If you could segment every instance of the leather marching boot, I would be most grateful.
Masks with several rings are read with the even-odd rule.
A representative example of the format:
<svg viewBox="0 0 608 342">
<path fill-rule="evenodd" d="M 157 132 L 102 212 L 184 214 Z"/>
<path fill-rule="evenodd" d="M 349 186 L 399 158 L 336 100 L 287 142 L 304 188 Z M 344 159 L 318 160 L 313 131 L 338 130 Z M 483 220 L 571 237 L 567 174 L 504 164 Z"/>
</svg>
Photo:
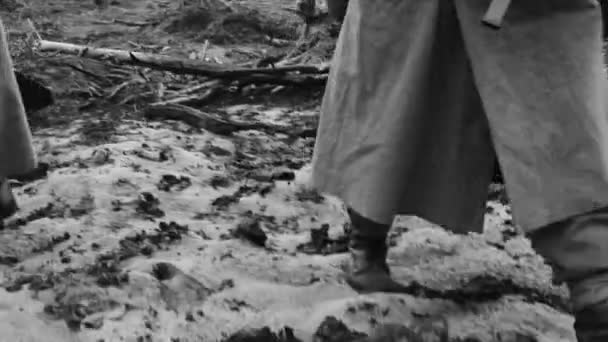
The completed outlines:
<svg viewBox="0 0 608 342">
<path fill-rule="evenodd" d="M 608 341 L 608 301 L 603 301 L 605 302 L 579 310 L 575 312 L 575 321 L 574 328 L 576 332 L 578 342 L 601 342 Z M 603 286 L 608 289 L 608 275 L 605 276 Z"/>
<path fill-rule="evenodd" d="M 392 279 L 390 275 L 390 271 L 386 260 L 388 251 L 387 241 L 387 236 L 390 226 L 376 223 L 366 219 L 349 209 L 349 215 L 351 218 L 351 229 L 349 233 L 349 249 L 351 256 L 351 266 L 346 278 L 347 283 L 354 289 L 359 292 L 367 293 L 372 292 L 404 292 L 406 288 Z"/>
<path fill-rule="evenodd" d="M 9 217 L 16 213 L 18 209 L 16 201 L 9 183 L 7 179 L 0 179 L 0 223 L 4 219 Z"/>
<path fill-rule="evenodd" d="M 531 234 L 532 246 L 553 266 L 556 282 L 564 282 L 568 285 L 575 322 L 574 327 L 578 342 L 601 342 L 608 341 L 608 208 L 568 219 L 562 222 L 550 225 Z"/>
</svg>

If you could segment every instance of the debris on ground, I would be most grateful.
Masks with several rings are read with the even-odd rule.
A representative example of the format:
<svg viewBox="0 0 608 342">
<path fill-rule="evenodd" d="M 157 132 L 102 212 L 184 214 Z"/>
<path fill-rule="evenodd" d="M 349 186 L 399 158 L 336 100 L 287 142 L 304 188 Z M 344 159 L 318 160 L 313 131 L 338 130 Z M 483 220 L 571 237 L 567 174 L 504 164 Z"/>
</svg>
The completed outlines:
<svg viewBox="0 0 608 342">
<path fill-rule="evenodd" d="M 162 175 L 162 177 L 157 186 L 158 189 L 162 191 L 181 191 L 191 186 L 192 183 L 189 177 L 185 176 L 166 175 Z"/>
<path fill-rule="evenodd" d="M 235 231 L 235 237 L 241 237 L 249 241 L 258 246 L 263 247 L 265 246 L 267 240 L 267 236 L 261 227 L 261 223 L 259 219 L 255 217 L 249 217 L 251 218 L 246 218 L 239 223 Z"/>
<path fill-rule="evenodd" d="M 137 211 L 143 215 L 147 215 L 153 217 L 157 217 L 157 218 L 165 216 L 165 213 L 159 207 L 161 201 L 150 192 L 142 192 L 138 198 L 137 203 Z"/>
</svg>

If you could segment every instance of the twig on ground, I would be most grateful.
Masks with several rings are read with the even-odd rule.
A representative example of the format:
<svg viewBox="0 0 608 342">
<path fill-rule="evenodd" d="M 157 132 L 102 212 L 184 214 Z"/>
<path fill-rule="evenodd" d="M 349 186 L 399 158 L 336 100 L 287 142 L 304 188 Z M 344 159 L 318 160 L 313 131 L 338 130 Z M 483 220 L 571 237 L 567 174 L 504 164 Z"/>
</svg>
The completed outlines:
<svg viewBox="0 0 608 342">
<path fill-rule="evenodd" d="M 110 81 L 106 78 L 102 76 L 96 74 L 83 68 L 83 67 L 67 62 L 66 61 L 65 65 L 75 70 L 76 71 L 80 72 L 95 79 L 104 82 L 108 82 Z"/>
<path fill-rule="evenodd" d="M 212 89 L 207 89 L 204 93 L 200 94 L 194 94 L 180 97 L 176 97 L 163 101 L 157 102 L 150 104 L 154 106 L 174 104 L 183 104 L 192 103 L 197 102 L 195 103 L 200 103 L 207 100 L 211 97 L 218 92 L 218 88 L 210 88 Z"/>
<path fill-rule="evenodd" d="M 161 46 L 155 45 L 148 45 L 137 43 L 132 41 L 128 41 L 127 43 L 132 46 L 139 49 L 157 49 L 161 48 Z"/>
<path fill-rule="evenodd" d="M 316 128 L 296 128 L 270 124 L 259 122 L 235 122 L 228 119 L 218 118 L 209 114 L 188 106 L 177 104 L 160 104 L 148 106 L 144 112 L 144 117 L 150 120 L 174 120 L 183 122 L 197 128 L 206 130 L 213 133 L 221 135 L 230 135 L 238 131 L 255 130 L 261 131 L 270 134 L 284 134 L 291 138 L 308 138 L 316 136 Z"/>
<path fill-rule="evenodd" d="M 206 39 L 204 44 L 203 49 L 201 53 L 201 60 L 205 61 L 207 52 L 209 45 L 209 40 Z"/>
<path fill-rule="evenodd" d="M 222 83 L 218 80 L 211 80 L 213 81 L 204 82 L 191 87 L 186 88 L 179 90 L 176 94 L 180 95 L 184 95 L 192 93 L 198 91 L 202 89 L 211 88 L 218 86 L 218 85 Z"/>
<path fill-rule="evenodd" d="M 33 34 L 35 35 L 37 40 L 39 41 L 42 40 L 41 36 L 35 26 L 31 19 L 28 18 L 27 20 L 28 24 L 29 25 L 31 29 Z"/>
<path fill-rule="evenodd" d="M 115 24 L 121 24 L 127 26 L 134 26 L 138 27 L 147 26 L 151 26 L 156 25 L 160 23 L 159 21 L 143 22 L 133 21 L 129 21 L 118 19 L 115 19 L 111 20 L 95 20 L 92 22 L 99 24 L 106 24 L 110 25 Z"/>
<path fill-rule="evenodd" d="M 111 99 L 115 97 L 121 90 L 127 87 L 132 84 L 138 83 L 142 83 L 140 81 L 136 80 L 128 80 L 130 81 L 126 81 L 120 84 L 113 89 L 108 96 L 108 99 Z"/>
</svg>

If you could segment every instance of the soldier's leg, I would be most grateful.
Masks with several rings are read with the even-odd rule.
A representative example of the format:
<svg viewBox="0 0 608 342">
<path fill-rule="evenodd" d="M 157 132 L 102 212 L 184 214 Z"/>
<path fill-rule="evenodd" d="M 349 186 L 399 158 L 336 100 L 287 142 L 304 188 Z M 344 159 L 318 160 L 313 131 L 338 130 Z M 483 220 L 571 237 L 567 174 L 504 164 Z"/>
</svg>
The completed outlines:
<svg viewBox="0 0 608 342">
<path fill-rule="evenodd" d="M 404 286 L 396 282 L 391 278 L 390 271 L 387 262 L 388 246 L 387 241 L 387 236 L 391 226 L 387 224 L 378 223 L 366 218 L 351 208 L 348 208 L 348 213 L 351 225 L 347 233 L 349 238 L 349 251 L 351 255 L 351 264 L 346 276 L 347 283 L 354 289 L 361 292 L 399 292 L 404 290 Z"/>
<path fill-rule="evenodd" d="M 7 175 L 18 175 L 29 171 L 35 167 L 36 161 L 32 146 L 30 130 L 26 118 L 18 85 L 14 74 L 12 61 L 9 52 L 4 28 L 0 21 L 0 220 L 13 214 L 17 209 L 16 204 L 9 185 L 6 179 Z"/>
<path fill-rule="evenodd" d="M 608 207 L 608 117 L 606 113 L 606 76 L 603 70 L 602 45 L 602 26 L 600 9 L 594 0 L 542 0 L 513 2 L 500 31 L 482 26 L 479 21 L 488 5 L 488 0 L 455 1 L 466 45 L 472 62 L 475 78 L 490 125 L 495 148 L 501 165 L 508 193 L 512 201 L 515 219 L 530 235 L 536 250 L 555 266 L 556 274 L 565 280 L 569 286 L 576 315 L 576 328 L 580 341 L 608 341 L 608 214 L 598 209 Z"/>
<path fill-rule="evenodd" d="M 593 342 L 608 341 L 608 268 L 606 264 L 608 259 L 608 210 L 603 209 L 567 219 L 544 227 L 531 232 L 530 236 L 534 249 L 552 264 L 556 280 L 566 282 L 570 290 L 572 305 L 575 312 L 575 329 L 579 337 L 579 342 Z"/>
<path fill-rule="evenodd" d="M 363 216 L 378 223 L 391 224 L 395 214 L 420 216 L 455 232 L 464 233 L 482 230 L 488 187 L 492 174 L 495 157 L 480 99 L 475 86 L 453 6 L 450 1 L 426 0 L 411 0 L 398 2 L 350 0 L 348 12 L 338 42 L 323 102 L 313 160 L 313 184 L 319 191 L 335 195 Z"/>
<path fill-rule="evenodd" d="M 321 191 L 338 196 L 349 206 L 353 228 L 350 233 L 350 248 L 353 261 L 348 281 L 359 290 L 390 291 L 400 289 L 390 280 L 386 259 L 386 236 L 395 214 L 419 216 L 459 233 L 481 231 L 489 183 L 495 158 L 489 135 L 488 127 L 475 86 L 453 6 L 449 1 L 427 0 L 411 0 L 399 2 L 388 2 L 381 0 L 351 0 L 337 47 L 324 99 L 313 161 L 313 184 Z"/>
<path fill-rule="evenodd" d="M 403 37 L 396 21 L 406 12 L 404 3 L 397 8 L 382 1 L 352 0 L 338 41 L 332 70 L 324 98 L 320 126 L 313 159 L 313 176 L 315 185 L 319 190 L 337 195 L 349 206 L 348 211 L 351 225 L 348 232 L 351 263 L 346 275 L 347 282 L 356 290 L 362 292 L 397 292 L 403 290 L 403 286 L 392 280 L 386 258 L 388 250 L 387 237 L 395 211 L 385 203 L 391 196 L 383 191 L 383 182 L 371 181 L 365 178 L 380 179 L 379 174 L 386 173 L 391 164 L 409 158 L 402 155 L 404 150 L 397 141 L 402 139 L 401 135 L 420 125 L 418 102 L 418 96 L 412 96 L 411 100 L 400 103 L 391 100 L 387 104 L 392 110 L 383 115 L 379 103 L 386 102 L 387 85 L 395 85 L 385 74 L 392 78 L 397 74 L 405 74 L 403 78 L 398 79 L 398 88 L 417 87 L 423 90 L 427 81 L 417 82 L 417 73 L 405 72 L 411 69 L 423 70 L 431 68 L 426 58 L 418 57 L 428 54 L 434 38 L 438 7 L 436 0 L 412 0 L 408 6 L 425 23 L 416 27 L 417 32 L 424 37 L 419 43 L 406 39 L 402 42 L 390 38 Z M 382 126 L 390 126 L 401 131 L 397 136 L 395 132 L 383 131 L 389 143 L 381 144 L 399 159 L 395 159 L 378 150 L 373 158 L 380 158 L 377 163 L 367 160 L 369 146 L 378 142 L 361 140 L 366 136 L 375 140 L 373 131 L 379 129 L 371 121 L 374 115 Z M 383 49 L 394 49 L 396 43 L 400 48 L 394 66 L 385 68 Z M 335 1 L 328 3 L 332 11 L 340 10 L 347 1 Z M 362 102 L 376 111 L 357 112 L 361 107 L 354 104 Z M 344 158 L 351 154 L 349 165 L 336 161 Z M 356 65 L 359 59 L 372 59 L 363 66 Z M 364 171 L 369 163 L 377 164 L 374 170 Z M 351 151 L 341 151 L 340 145 L 350 145 Z M 395 23 L 394 28 L 386 24 L 387 16 Z M 360 193 L 365 199 L 355 200 L 354 192 Z M 403 61 L 408 59 L 415 65 L 407 67 Z M 379 196 L 384 196 L 384 199 L 370 203 Z M 369 45 L 373 41 L 382 47 Z M 402 169 L 398 167 L 394 171 L 399 173 Z M 350 94 L 344 94 L 342 90 L 348 90 Z M 367 99 L 363 97 L 363 93 L 369 94 Z M 346 128 L 341 122 L 349 122 Z M 378 90 L 370 91 L 365 88 L 374 88 Z M 341 137 L 342 141 L 337 141 L 335 137 Z M 411 90 L 416 93 L 425 91 Z M 339 172 L 342 176 L 334 177 Z M 368 204 L 361 204 L 361 200 Z"/>
</svg>

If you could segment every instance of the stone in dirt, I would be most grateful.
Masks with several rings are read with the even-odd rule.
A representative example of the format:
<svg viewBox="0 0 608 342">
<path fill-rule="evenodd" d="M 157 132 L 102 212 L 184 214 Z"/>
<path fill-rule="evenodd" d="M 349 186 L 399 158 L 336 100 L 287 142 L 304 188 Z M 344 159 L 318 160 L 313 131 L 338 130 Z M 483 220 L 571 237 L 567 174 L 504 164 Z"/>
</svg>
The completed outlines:
<svg viewBox="0 0 608 342">
<path fill-rule="evenodd" d="M 101 317 L 97 317 L 90 319 L 86 319 L 82 321 L 82 326 L 88 329 L 90 329 L 97 330 L 102 328 L 103 327 L 104 319 Z"/>
<path fill-rule="evenodd" d="M 234 234 L 237 237 L 241 237 L 246 239 L 256 245 L 262 247 L 264 247 L 267 240 L 267 234 L 262 230 L 261 225 L 260 218 L 252 217 L 250 218 L 246 218 L 239 223 Z"/>
<path fill-rule="evenodd" d="M 138 198 L 137 203 L 137 207 L 136 211 L 141 214 L 145 216 L 150 216 L 156 218 L 162 217 L 166 214 L 159 207 L 161 201 L 150 192 L 142 192 Z"/>
<path fill-rule="evenodd" d="M 218 209 L 227 209 L 230 205 L 238 203 L 240 200 L 240 194 L 236 193 L 232 195 L 224 195 L 217 198 L 212 202 L 212 206 L 213 206 Z"/>
<path fill-rule="evenodd" d="M 173 221 L 169 222 L 160 222 L 154 234 L 148 234 L 147 239 L 153 244 L 158 246 L 162 243 L 171 243 L 176 241 L 181 240 L 183 235 L 188 233 L 189 229 L 187 225 L 181 225 Z"/>
<path fill-rule="evenodd" d="M 155 278 L 159 280 L 161 297 L 170 310 L 189 312 L 192 306 L 202 303 L 207 297 L 211 295 L 214 291 L 203 284 L 195 278 L 187 274 L 172 264 L 165 262 L 161 262 L 154 265 L 152 271 Z"/>
<path fill-rule="evenodd" d="M 230 186 L 231 182 L 229 178 L 225 176 L 217 175 L 210 180 L 210 185 L 215 189 L 220 188 L 224 188 Z"/>
<path fill-rule="evenodd" d="M 93 151 L 91 156 L 91 160 L 94 164 L 99 166 L 104 164 L 110 161 L 111 151 L 107 148 L 98 148 Z"/>
</svg>

